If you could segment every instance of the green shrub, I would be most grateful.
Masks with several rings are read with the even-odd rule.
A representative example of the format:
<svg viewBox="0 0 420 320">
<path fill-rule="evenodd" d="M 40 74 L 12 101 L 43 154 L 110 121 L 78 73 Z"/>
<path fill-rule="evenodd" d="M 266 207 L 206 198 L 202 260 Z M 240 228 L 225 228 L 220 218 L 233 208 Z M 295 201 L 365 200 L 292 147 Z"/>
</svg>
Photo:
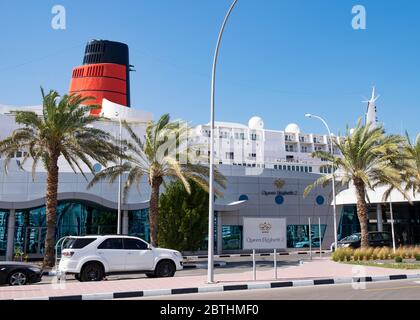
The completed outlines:
<svg viewBox="0 0 420 320">
<path fill-rule="evenodd" d="M 403 258 L 400 256 L 396 256 L 395 258 L 395 262 L 398 263 L 402 263 L 403 262 Z"/>
<path fill-rule="evenodd" d="M 403 260 L 406 256 L 407 250 L 405 249 L 407 248 L 405 248 L 401 246 L 402 247 L 399 247 L 396 251 L 396 255 L 397 257 L 401 257 Z"/>
<path fill-rule="evenodd" d="M 420 253 L 416 253 L 414 257 L 416 261 L 420 261 Z"/>
<path fill-rule="evenodd" d="M 353 255 L 353 249 L 349 248 L 340 248 L 332 253 L 331 259 L 336 262 L 344 262 L 351 261 L 351 259 Z"/>
<path fill-rule="evenodd" d="M 366 249 L 362 250 L 363 254 L 363 258 L 368 261 L 372 259 L 374 249 L 372 248 L 364 248 Z"/>
<path fill-rule="evenodd" d="M 340 259 L 342 249 L 338 249 L 336 250 L 332 253 L 332 257 L 331 255 L 333 261 L 337 262 L 341 260 Z"/>
<path fill-rule="evenodd" d="M 397 255 L 396 251 L 395 254 L 393 249 L 391 250 L 390 248 L 390 254 L 389 252 L 390 259 L 395 259 L 395 258 Z"/>
<path fill-rule="evenodd" d="M 351 261 L 353 254 L 354 250 L 351 248 L 348 248 L 344 249 L 345 262 L 346 261 Z"/>
<path fill-rule="evenodd" d="M 379 250 L 378 256 L 380 260 L 387 260 L 389 257 L 390 253 L 389 248 L 384 247 Z"/>
<path fill-rule="evenodd" d="M 363 258 L 362 251 L 360 250 L 363 250 L 359 248 L 355 250 L 353 254 L 353 260 L 356 261 L 361 261 Z"/>
<path fill-rule="evenodd" d="M 374 260 L 378 260 L 379 259 L 379 255 L 380 255 L 381 248 L 375 248 L 373 251 L 372 255 L 372 259 Z"/>
</svg>

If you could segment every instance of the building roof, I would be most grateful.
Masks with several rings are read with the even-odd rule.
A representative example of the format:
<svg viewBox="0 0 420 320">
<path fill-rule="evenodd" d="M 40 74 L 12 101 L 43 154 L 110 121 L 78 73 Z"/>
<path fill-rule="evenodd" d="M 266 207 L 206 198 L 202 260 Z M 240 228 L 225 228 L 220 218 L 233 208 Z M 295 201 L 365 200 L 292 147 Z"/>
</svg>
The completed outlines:
<svg viewBox="0 0 420 320">
<path fill-rule="evenodd" d="M 348 189 L 341 191 L 336 197 L 336 205 L 353 205 L 357 203 L 356 192 L 353 186 Z M 384 203 L 390 201 L 383 201 L 383 195 L 386 190 L 386 187 L 379 187 L 374 190 L 367 190 L 367 201 L 373 204 Z M 401 193 L 395 190 L 391 194 L 391 199 L 393 203 L 397 203 L 408 202 Z M 410 200 L 416 202 L 420 202 L 420 194 L 418 193 L 413 197 L 412 192 L 409 192 Z"/>
</svg>

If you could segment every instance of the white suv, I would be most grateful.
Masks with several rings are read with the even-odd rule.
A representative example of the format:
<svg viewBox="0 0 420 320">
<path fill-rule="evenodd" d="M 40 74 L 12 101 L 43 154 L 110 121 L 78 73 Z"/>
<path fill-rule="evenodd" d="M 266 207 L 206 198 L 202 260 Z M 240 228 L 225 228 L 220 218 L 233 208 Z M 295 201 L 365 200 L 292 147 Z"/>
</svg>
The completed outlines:
<svg viewBox="0 0 420 320">
<path fill-rule="evenodd" d="M 183 258 L 180 252 L 168 249 L 155 248 L 146 242 L 139 238 L 126 236 L 87 236 L 83 237 L 69 237 L 65 242 L 58 268 L 58 274 L 74 274 L 77 280 L 82 281 L 100 281 L 104 279 L 106 275 L 114 274 L 135 273 L 145 273 L 149 277 L 173 277 L 177 270 L 183 270 L 182 262 Z"/>
</svg>

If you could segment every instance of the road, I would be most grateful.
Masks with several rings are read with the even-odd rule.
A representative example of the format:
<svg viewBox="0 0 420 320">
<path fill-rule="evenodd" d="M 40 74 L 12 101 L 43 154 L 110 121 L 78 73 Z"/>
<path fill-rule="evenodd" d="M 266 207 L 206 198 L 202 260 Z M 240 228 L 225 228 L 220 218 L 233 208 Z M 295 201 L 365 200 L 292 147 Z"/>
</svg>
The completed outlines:
<svg viewBox="0 0 420 320">
<path fill-rule="evenodd" d="M 355 290 L 350 284 L 304 287 L 256 290 L 240 291 L 209 293 L 180 295 L 130 299 L 131 300 L 420 300 L 420 281 L 406 280 L 401 281 L 393 281 L 372 283 L 368 283 L 365 289 Z"/>
</svg>

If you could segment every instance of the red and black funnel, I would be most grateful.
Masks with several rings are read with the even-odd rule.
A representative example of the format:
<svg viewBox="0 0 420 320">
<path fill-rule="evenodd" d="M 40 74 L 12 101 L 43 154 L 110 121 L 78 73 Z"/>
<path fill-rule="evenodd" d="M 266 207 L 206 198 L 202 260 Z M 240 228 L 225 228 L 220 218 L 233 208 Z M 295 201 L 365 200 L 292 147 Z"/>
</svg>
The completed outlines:
<svg viewBox="0 0 420 320">
<path fill-rule="evenodd" d="M 89 96 L 96 98 L 87 102 L 90 104 L 102 105 L 102 99 L 105 98 L 115 103 L 130 107 L 130 87 L 129 74 L 130 70 L 129 57 L 129 50 L 127 45 L 122 43 L 104 40 L 91 40 L 86 47 L 83 65 L 73 69 L 72 78 L 69 90 L 70 94 L 76 93 L 84 97 Z M 91 112 L 92 115 L 99 115 L 102 109 L 96 109 Z"/>
</svg>

